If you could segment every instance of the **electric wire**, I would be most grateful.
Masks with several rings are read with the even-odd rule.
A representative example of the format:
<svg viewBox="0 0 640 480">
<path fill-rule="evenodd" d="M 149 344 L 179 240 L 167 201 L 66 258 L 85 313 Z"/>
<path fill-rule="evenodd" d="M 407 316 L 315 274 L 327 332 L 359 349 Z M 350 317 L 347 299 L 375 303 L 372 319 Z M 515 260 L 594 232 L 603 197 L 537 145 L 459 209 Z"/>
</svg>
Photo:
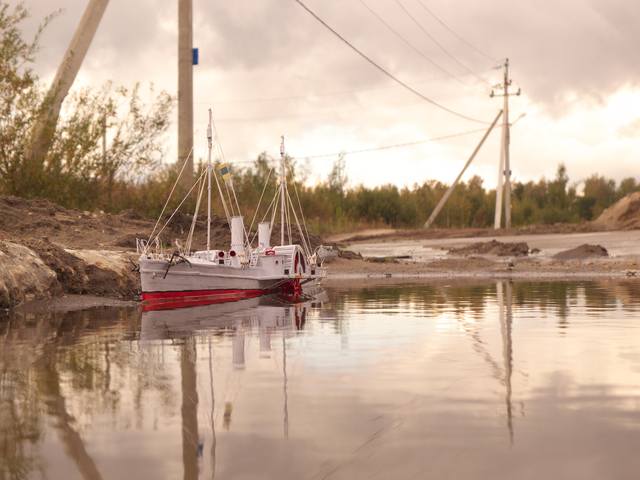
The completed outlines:
<svg viewBox="0 0 640 480">
<path fill-rule="evenodd" d="M 394 0 L 394 1 L 425 35 L 446 55 L 466 71 L 474 76 L 482 82 L 482 83 L 490 85 L 488 81 L 476 73 L 452 54 L 425 28 L 405 6 L 400 0 Z"/>
<path fill-rule="evenodd" d="M 306 111 L 303 113 L 290 113 L 274 115 L 262 115 L 242 117 L 221 117 L 217 120 L 222 123 L 249 123 L 253 122 L 277 120 L 291 118 L 309 118 L 316 117 L 337 116 L 348 113 L 361 111 L 364 109 L 374 110 L 376 106 L 365 105 L 358 103 L 357 105 L 349 108 L 332 109 L 328 109 L 312 111 Z M 389 104 L 384 104 L 383 107 L 392 107 L 396 110 L 414 108 L 419 105 L 423 105 L 419 100 L 411 103 L 394 106 Z M 202 125 L 206 122 L 195 122 L 195 125 Z"/>
<path fill-rule="evenodd" d="M 430 58 L 393 27 L 380 15 L 374 10 L 363 0 L 358 0 L 363 6 L 365 8 L 374 16 L 391 32 L 406 45 L 421 57 L 429 63 L 453 79 L 464 85 L 466 85 L 456 75 L 450 72 Z"/>
<path fill-rule="evenodd" d="M 386 69 L 377 63 L 370 57 L 354 45 L 320 17 L 301 0 L 293 0 L 317 21 L 338 38 L 346 45 L 374 67 L 386 76 L 426 102 L 440 109 L 460 118 L 476 123 L 485 124 L 490 123 L 466 115 L 449 108 L 433 100 L 398 78 Z"/>
<path fill-rule="evenodd" d="M 311 100 L 320 97 L 329 97 L 351 95 L 365 92 L 394 89 L 402 87 L 396 84 L 392 84 L 383 86 L 328 92 L 322 92 L 304 95 L 294 95 L 266 97 L 232 98 L 224 100 L 204 100 L 194 101 L 194 104 L 210 105 L 215 104 L 222 105 L 226 104 L 247 103 L 277 102 L 293 100 Z M 422 85 L 431 83 L 445 78 L 444 76 L 439 76 L 417 82 L 415 84 Z M 479 73 L 491 72 L 495 70 L 495 66 L 481 71 Z M 467 73 L 460 73 L 458 78 L 470 75 Z M 172 103 L 178 103 L 178 99 L 173 99 Z"/>
<path fill-rule="evenodd" d="M 310 159 L 319 158 L 334 157 L 342 154 L 347 155 L 352 155 L 356 154 L 367 153 L 384 150 L 391 149 L 408 147 L 412 146 L 460 137 L 480 132 L 485 131 L 484 127 L 463 132 L 435 137 L 409 142 L 392 144 L 368 148 L 353 150 L 320 154 L 304 155 L 298 155 L 297 158 Z"/>
<path fill-rule="evenodd" d="M 475 51 L 475 52 L 493 62 L 498 62 L 499 60 L 486 53 L 482 50 L 474 45 L 459 34 L 443 20 L 430 9 L 426 5 L 422 0 L 416 0 L 421 7 L 431 16 L 446 29 L 459 40 Z"/>
</svg>

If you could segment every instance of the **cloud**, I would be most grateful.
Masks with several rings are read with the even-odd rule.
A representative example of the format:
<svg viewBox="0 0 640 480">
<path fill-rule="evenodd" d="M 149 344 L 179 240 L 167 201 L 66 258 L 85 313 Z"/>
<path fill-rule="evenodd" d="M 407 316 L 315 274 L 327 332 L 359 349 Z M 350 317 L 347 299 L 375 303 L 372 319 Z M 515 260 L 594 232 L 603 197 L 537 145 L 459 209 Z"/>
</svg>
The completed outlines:
<svg viewBox="0 0 640 480">
<path fill-rule="evenodd" d="M 632 138 L 640 138 L 640 118 L 638 118 L 624 125 L 618 129 L 618 134 L 623 137 Z"/>
<path fill-rule="evenodd" d="M 291 0 L 239 0 L 232 2 L 194 0 L 194 45 L 200 48 L 201 63 L 194 71 L 196 155 L 203 156 L 206 109 L 212 105 L 228 157 L 243 161 L 266 149 L 277 151 L 280 134 L 286 134 L 293 153 L 327 152 L 409 141 L 467 130 L 477 127 L 428 105 L 396 85 L 346 47 Z M 514 174 L 522 178 L 538 177 L 543 172 L 554 172 L 559 160 L 579 174 L 602 163 L 601 155 L 619 159 L 610 170 L 623 176 L 637 149 L 628 135 L 621 144 L 620 133 L 593 119 L 599 115 L 609 120 L 608 106 L 620 91 L 634 96 L 640 74 L 636 51 L 640 11 L 629 1 L 563 0 L 552 5 L 538 0 L 459 1 L 429 0 L 427 6 L 466 40 L 497 59 L 510 56 L 514 86 L 522 86 L 523 96 L 512 99 L 512 114 L 535 110 L 514 131 Z M 333 2 L 304 0 L 319 15 L 379 63 L 426 95 L 462 113 L 490 121 L 499 107 L 499 100 L 489 98 L 490 85 L 500 81 L 500 70 L 491 69 L 498 63 L 481 56 L 426 13 L 417 0 L 399 0 L 421 25 L 460 61 L 488 80 L 482 84 L 441 51 L 392 0 L 363 0 L 410 43 L 448 72 L 455 72 L 456 79 L 449 78 L 400 40 L 356 0 Z M 177 0 L 111 0 L 79 76 L 78 84 L 99 84 L 107 80 L 129 85 L 136 81 L 150 82 L 175 94 L 177 86 Z M 391 157 L 400 168 L 385 180 L 407 185 L 426 177 L 449 180 L 474 147 L 475 138 L 470 137 L 445 143 L 439 148 L 406 149 L 347 160 L 352 182 L 376 183 L 382 179 L 377 174 Z M 33 16 L 32 23 L 58 7 L 65 9 L 46 32 L 36 70 L 49 79 L 53 75 L 86 5 L 86 0 L 25 1 Z M 486 186 L 494 186 L 498 147 L 490 141 L 468 172 L 484 174 Z M 332 159 L 313 162 L 314 175 L 323 175 L 329 170 Z M 175 138 L 170 142 L 168 162 L 175 156 Z M 622 109 L 621 121 L 631 122 Z M 593 137 L 602 143 L 593 149 Z"/>
</svg>

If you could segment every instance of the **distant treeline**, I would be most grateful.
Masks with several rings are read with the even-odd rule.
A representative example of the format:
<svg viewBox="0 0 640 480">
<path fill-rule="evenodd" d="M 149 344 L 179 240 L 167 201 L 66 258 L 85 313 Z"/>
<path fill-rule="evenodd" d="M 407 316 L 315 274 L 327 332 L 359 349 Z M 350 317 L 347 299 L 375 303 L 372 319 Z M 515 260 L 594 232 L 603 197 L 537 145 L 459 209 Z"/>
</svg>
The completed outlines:
<svg viewBox="0 0 640 480">
<path fill-rule="evenodd" d="M 298 179 L 290 185 L 292 193 L 297 189 L 307 220 L 317 232 L 339 231 L 366 226 L 419 227 L 423 225 L 449 186 L 433 179 L 404 189 L 390 184 L 369 188 L 362 186 L 348 187 L 343 164 L 338 161 L 326 180 L 314 186 L 305 186 L 292 167 L 292 176 Z M 619 183 L 596 174 L 589 177 L 580 185 L 571 184 L 564 165 L 559 165 L 555 178 L 513 183 L 512 218 L 514 226 L 536 224 L 575 223 L 594 219 L 606 208 L 622 197 L 634 191 L 640 191 L 640 183 L 634 178 L 627 178 Z M 493 225 L 495 206 L 495 190 L 484 189 L 482 178 L 475 176 L 468 181 L 458 184 L 433 226 L 440 227 L 488 227 Z M 263 154 L 251 168 L 235 174 L 234 181 L 240 197 L 249 201 L 245 206 L 246 211 L 253 211 L 269 168 L 266 158 Z M 273 192 L 276 187 L 276 181 L 272 174 L 268 191 Z"/>
</svg>

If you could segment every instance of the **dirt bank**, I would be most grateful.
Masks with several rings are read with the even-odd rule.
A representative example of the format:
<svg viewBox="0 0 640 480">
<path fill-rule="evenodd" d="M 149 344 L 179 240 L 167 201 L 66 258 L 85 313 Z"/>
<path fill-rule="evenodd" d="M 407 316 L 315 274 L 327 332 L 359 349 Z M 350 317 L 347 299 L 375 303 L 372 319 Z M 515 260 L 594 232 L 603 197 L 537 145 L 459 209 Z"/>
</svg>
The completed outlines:
<svg viewBox="0 0 640 480">
<path fill-rule="evenodd" d="M 51 242 L 73 249 L 135 250 L 135 238 L 148 238 L 154 227 L 156 219 L 143 218 L 132 211 L 115 214 L 67 209 L 43 199 L 27 199 L 10 196 L 0 196 L 0 239 L 20 243 L 44 238 Z M 172 245 L 176 239 L 184 240 L 192 224 L 192 214 L 177 213 L 160 236 L 164 244 Z M 228 245 L 230 241 L 230 233 L 225 219 L 214 215 L 212 219 L 212 244 L 217 245 Z M 206 218 L 199 217 L 195 231 L 193 243 L 194 249 L 206 248 Z M 275 225 L 271 241 L 279 237 L 279 226 Z M 320 237 L 310 236 L 313 246 L 320 245 Z M 294 241 L 299 242 L 298 232 L 292 231 Z M 165 220 L 170 214 L 165 214 Z"/>
<path fill-rule="evenodd" d="M 71 250 L 45 240 L 32 240 L 25 241 L 24 245 L 0 240 L 0 308 L 9 308 L 32 300 L 45 299 L 65 294 L 87 294 L 129 300 L 136 300 L 139 292 L 139 278 L 137 273 L 133 271 L 132 266 L 136 256 L 132 253 L 107 250 Z"/>
<path fill-rule="evenodd" d="M 139 291 L 139 276 L 132 268 L 136 260 L 135 239 L 148 236 L 156 220 L 140 218 L 131 212 L 114 215 L 97 212 L 91 213 L 65 209 L 43 200 L 28 200 L 12 197 L 0 197 L 0 308 L 7 308 L 35 299 L 44 299 L 72 294 L 92 295 L 129 300 L 135 300 Z M 401 278 L 420 277 L 431 278 L 454 277 L 460 278 L 549 276 L 556 278 L 579 276 L 635 276 L 640 266 L 640 252 L 636 252 L 636 232 L 619 233 L 614 237 L 620 245 L 620 235 L 634 246 L 624 246 L 624 255 L 604 240 L 590 238 L 588 242 L 601 243 L 614 252 L 611 257 L 591 258 L 593 252 L 581 251 L 578 256 L 552 257 L 555 253 L 586 242 L 577 238 L 606 235 L 597 233 L 571 235 L 568 231 L 592 228 L 588 226 L 555 226 L 556 230 L 568 229 L 561 237 L 563 248 L 552 247 L 559 241 L 543 235 L 512 238 L 501 237 L 501 241 L 461 240 L 460 237 L 495 235 L 496 231 L 474 229 L 453 231 L 373 232 L 382 247 L 377 254 L 364 254 L 364 257 L 380 257 L 376 262 L 360 256 L 364 242 L 351 245 L 355 253 L 346 252 L 328 265 L 330 278 L 365 277 Z M 163 237 L 166 244 L 177 238 L 184 238 L 191 224 L 191 215 L 179 215 Z M 214 218 L 213 235 L 216 244 L 226 245 L 229 241 L 229 233 L 224 219 Z M 199 221 L 195 243 L 196 248 L 204 246 L 205 222 Z M 529 246 L 539 247 L 544 251 L 538 255 L 528 256 Z M 439 235 L 446 235 L 444 240 L 432 240 Z M 311 241 L 316 245 L 321 241 L 314 236 Z M 519 236 L 532 229 L 520 229 Z M 550 243 L 539 243 L 542 236 Z"/>
<path fill-rule="evenodd" d="M 640 192 L 635 192 L 624 197 L 614 204 L 602 212 L 602 214 L 592 223 L 599 227 L 609 229 L 636 229 L 640 228 Z"/>
<path fill-rule="evenodd" d="M 145 219 L 132 212 L 109 214 L 102 212 L 83 212 L 61 207 L 47 200 L 0 196 L 0 308 L 7 308 L 36 299 L 45 299 L 65 294 L 93 295 L 130 300 L 137 299 L 140 288 L 138 274 L 134 269 L 137 258 L 135 252 L 136 238 L 148 238 L 155 226 L 155 219 Z M 160 237 L 164 245 L 172 245 L 176 239 L 184 240 L 191 226 L 192 215 L 177 213 Z M 214 216 L 212 220 L 212 244 L 222 246 L 230 245 L 230 233 L 225 219 Z M 198 219 L 193 244 L 193 249 L 204 249 L 206 244 L 206 220 Z M 318 236 L 311 236 L 312 247 L 321 244 Z M 279 226 L 275 225 L 271 241 L 279 237 Z M 292 232 L 293 242 L 301 243 L 298 233 Z"/>
<path fill-rule="evenodd" d="M 156 220 L 142 218 L 133 212 L 126 212 L 118 214 L 110 214 L 102 212 L 84 212 L 61 207 L 47 200 L 5 196 L 0 198 L 0 240 L 7 240 L 19 243 L 44 238 L 68 248 L 110 249 L 135 249 L 135 238 L 147 238 L 153 229 Z M 178 214 L 162 236 L 165 243 L 172 243 L 174 238 L 184 238 L 191 224 L 191 216 Z M 213 223 L 214 240 L 228 240 L 228 234 L 224 226 L 226 222 L 215 216 Z M 204 234 L 200 233 L 193 241 L 197 244 L 204 244 L 205 239 Z M 205 222 L 199 222 L 202 227 Z"/>
</svg>

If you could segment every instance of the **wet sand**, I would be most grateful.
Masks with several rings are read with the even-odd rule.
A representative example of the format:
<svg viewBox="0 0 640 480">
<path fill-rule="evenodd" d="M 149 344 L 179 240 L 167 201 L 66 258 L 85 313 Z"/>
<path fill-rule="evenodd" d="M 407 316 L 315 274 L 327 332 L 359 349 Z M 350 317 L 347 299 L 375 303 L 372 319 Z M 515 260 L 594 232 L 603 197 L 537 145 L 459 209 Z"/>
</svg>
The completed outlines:
<svg viewBox="0 0 640 480">
<path fill-rule="evenodd" d="M 448 249 L 461 247 L 477 242 L 491 240 L 492 237 L 478 237 L 433 239 L 413 238 L 405 236 L 372 238 L 347 244 L 345 248 L 361 254 L 365 259 L 348 260 L 339 258 L 328 265 L 329 279 L 336 278 L 388 277 L 401 278 L 439 278 L 443 277 L 470 278 L 500 278 L 504 277 L 525 278 L 547 278 L 640 277 L 640 241 L 640 230 L 622 231 L 556 234 L 495 236 L 500 242 L 526 242 L 531 249 L 539 249 L 539 252 L 525 257 L 499 257 L 495 255 L 478 255 L 460 256 L 448 254 Z M 604 246 L 609 251 L 609 257 L 559 260 L 552 257 L 560 252 L 586 243 Z M 397 256 L 408 257 L 401 260 L 376 263 L 366 260 L 373 257 L 390 259 Z"/>
</svg>

